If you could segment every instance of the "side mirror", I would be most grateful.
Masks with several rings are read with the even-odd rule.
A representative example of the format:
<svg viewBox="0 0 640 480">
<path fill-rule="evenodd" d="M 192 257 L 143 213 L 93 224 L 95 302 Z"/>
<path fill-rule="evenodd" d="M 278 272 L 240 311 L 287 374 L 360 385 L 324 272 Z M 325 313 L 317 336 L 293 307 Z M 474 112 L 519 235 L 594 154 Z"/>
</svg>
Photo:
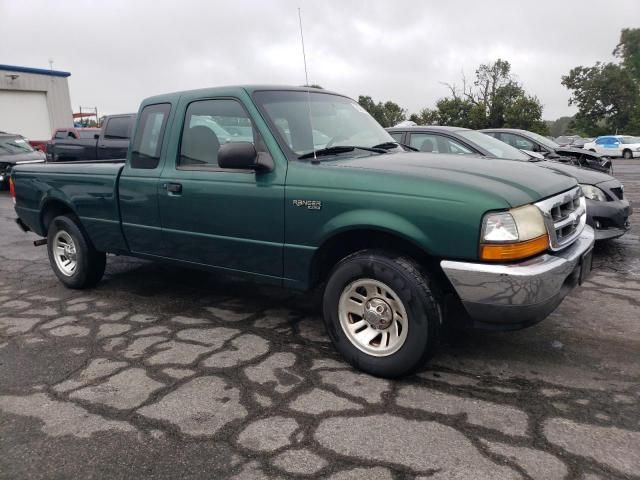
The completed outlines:
<svg viewBox="0 0 640 480">
<path fill-rule="evenodd" d="M 97 140 L 99 139 L 100 135 L 101 134 L 96 134 L 98 133 L 94 134 L 94 139 Z"/>
<path fill-rule="evenodd" d="M 231 169 L 240 169 L 244 170 L 249 169 L 259 171 L 272 171 L 274 167 L 273 159 L 266 153 L 258 153 L 255 148 L 254 144 L 249 142 L 235 142 L 223 144 L 218 151 L 218 164 L 220 168 Z"/>
</svg>

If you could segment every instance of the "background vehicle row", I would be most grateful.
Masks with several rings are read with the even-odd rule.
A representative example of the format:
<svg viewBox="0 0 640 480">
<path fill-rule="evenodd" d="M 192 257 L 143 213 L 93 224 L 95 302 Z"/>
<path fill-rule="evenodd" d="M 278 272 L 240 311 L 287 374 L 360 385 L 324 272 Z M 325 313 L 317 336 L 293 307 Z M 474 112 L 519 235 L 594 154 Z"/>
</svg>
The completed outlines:
<svg viewBox="0 0 640 480">
<path fill-rule="evenodd" d="M 528 146 L 532 148 L 531 142 L 519 133 L 491 131 L 487 133 L 456 127 L 432 126 L 416 126 L 414 127 L 395 127 L 387 129 L 397 141 L 423 152 L 434 153 L 448 153 L 462 155 L 470 155 L 533 163 L 533 165 L 563 173 L 576 179 L 581 186 L 587 199 L 587 223 L 595 229 L 596 240 L 606 240 L 622 236 L 630 227 L 629 218 L 633 210 L 624 195 L 623 186 L 618 180 L 611 176 L 596 170 L 578 167 L 557 161 L 546 161 L 535 158 L 512 146 L 512 144 Z M 536 134 L 529 132 L 534 139 Z"/>
<path fill-rule="evenodd" d="M 136 116 L 135 114 L 123 114 L 121 115 L 113 115 L 105 117 L 101 128 L 59 129 L 55 131 L 53 137 L 47 144 L 46 152 L 48 161 L 68 161 L 89 160 L 122 159 L 126 157 L 132 131 Z"/>
</svg>

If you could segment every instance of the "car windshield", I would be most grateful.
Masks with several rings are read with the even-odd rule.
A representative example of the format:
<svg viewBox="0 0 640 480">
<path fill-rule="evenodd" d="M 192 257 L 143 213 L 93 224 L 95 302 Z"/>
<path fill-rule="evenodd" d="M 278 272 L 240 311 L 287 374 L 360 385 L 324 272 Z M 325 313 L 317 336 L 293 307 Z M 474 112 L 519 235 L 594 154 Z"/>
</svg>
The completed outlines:
<svg viewBox="0 0 640 480">
<path fill-rule="evenodd" d="M 557 143 L 553 141 L 548 138 L 533 132 L 527 131 L 526 133 L 528 137 L 548 148 L 553 150 L 560 147 Z"/>
<path fill-rule="evenodd" d="M 523 161 L 527 161 L 531 158 L 521 151 L 493 137 L 478 131 L 468 130 L 462 130 L 455 132 L 460 136 L 475 144 L 479 147 L 491 153 L 491 156 L 502 159 L 506 159 Z"/>
<path fill-rule="evenodd" d="M 625 144 L 639 144 L 640 142 L 640 137 L 622 137 L 622 143 Z"/>
<path fill-rule="evenodd" d="M 0 136 L 0 155 L 10 155 L 35 151 L 28 142 L 27 140 L 19 136 L 15 136 L 3 137 Z"/>
<path fill-rule="evenodd" d="M 560 136 L 555 139 L 555 143 L 561 144 L 565 143 L 570 144 L 574 143 L 579 140 L 580 140 L 580 138 L 575 136 Z"/>
<path fill-rule="evenodd" d="M 332 147 L 351 146 L 370 148 L 394 140 L 359 104 L 348 98 L 330 93 L 298 91 L 260 91 L 253 94 L 256 102 L 266 115 L 283 142 L 288 148 L 292 156 L 298 157 L 318 150 Z M 360 149 L 335 149 L 335 155 L 370 155 L 374 152 Z"/>
</svg>

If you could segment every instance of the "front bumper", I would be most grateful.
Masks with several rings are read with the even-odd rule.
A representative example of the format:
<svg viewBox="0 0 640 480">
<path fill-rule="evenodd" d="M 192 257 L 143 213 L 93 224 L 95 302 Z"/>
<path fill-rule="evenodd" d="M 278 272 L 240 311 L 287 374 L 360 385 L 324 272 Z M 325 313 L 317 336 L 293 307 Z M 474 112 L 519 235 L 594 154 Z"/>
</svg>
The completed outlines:
<svg viewBox="0 0 640 480">
<path fill-rule="evenodd" d="M 523 328 L 543 320 L 560 304 L 563 299 L 581 281 L 582 261 L 590 262 L 590 255 L 594 242 L 594 230 L 586 225 L 584 230 L 573 244 L 559 252 L 547 253 L 519 263 L 505 264 L 470 263 L 445 260 L 441 262 L 441 267 L 451 283 L 461 303 L 463 309 L 460 313 L 466 314 L 472 327 L 502 330 L 510 330 Z M 590 263 L 584 266 L 590 269 Z"/>
<path fill-rule="evenodd" d="M 630 223 L 629 218 L 633 212 L 632 208 L 627 200 L 606 201 L 606 202 L 587 199 L 587 224 L 595 230 L 595 241 L 614 239 L 623 235 L 630 229 Z"/>
</svg>

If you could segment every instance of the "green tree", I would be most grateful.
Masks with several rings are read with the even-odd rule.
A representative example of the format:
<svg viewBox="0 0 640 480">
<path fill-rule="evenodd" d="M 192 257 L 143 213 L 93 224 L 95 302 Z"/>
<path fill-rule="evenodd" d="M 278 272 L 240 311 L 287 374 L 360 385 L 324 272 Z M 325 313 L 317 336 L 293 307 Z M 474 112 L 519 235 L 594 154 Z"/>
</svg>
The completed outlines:
<svg viewBox="0 0 640 480">
<path fill-rule="evenodd" d="M 402 121 L 406 120 L 407 112 L 397 104 L 391 101 L 381 102 L 376 103 L 370 96 L 366 96 L 360 95 L 357 102 L 385 128 L 394 126 Z"/>
<path fill-rule="evenodd" d="M 572 124 L 574 118 L 570 116 L 564 116 L 552 121 L 548 122 L 548 126 L 549 134 L 554 137 L 565 135 L 571 135 L 577 133 Z"/>
<path fill-rule="evenodd" d="M 615 132 L 624 133 L 640 133 L 640 29 L 622 29 L 619 42 L 612 54 L 619 59 L 620 63 L 606 63 L 598 62 L 592 67 L 579 66 L 572 69 L 568 75 L 562 77 L 562 84 L 571 91 L 569 105 L 576 105 L 578 109 L 573 125 L 577 129 L 590 135 L 597 135 Z"/>
<path fill-rule="evenodd" d="M 578 66 L 572 69 L 567 76 L 562 76 L 562 84 L 572 91 L 569 104 L 578 106 L 578 112 L 575 117 L 575 126 L 590 135 L 598 135 L 608 130 L 610 132 L 623 131 L 630 121 L 639 99 L 638 86 L 628 71 L 622 66 L 611 63 L 603 64 L 599 62 L 591 67 Z"/>
<path fill-rule="evenodd" d="M 454 126 L 476 129 L 486 127 L 486 113 L 482 107 L 470 101 L 454 95 L 453 97 L 440 99 L 436 105 L 438 111 L 438 115 L 441 125 Z"/>
<path fill-rule="evenodd" d="M 516 96 L 509 102 L 505 104 L 503 113 L 504 127 L 509 128 L 518 128 L 535 132 L 545 135 L 549 134 L 547 125 L 542 119 L 542 106 L 536 97 L 527 96 L 526 94 L 521 94 Z"/>
<path fill-rule="evenodd" d="M 542 120 L 542 106 L 537 97 L 529 95 L 513 76 L 510 63 L 505 60 L 499 59 L 494 62 L 480 65 L 475 73 L 475 79 L 469 84 L 463 75 L 461 88 L 454 84 L 446 84 L 450 91 L 450 95 L 436 102 L 436 110 L 423 109 L 419 114 L 414 114 L 409 118 L 418 123 L 438 123 L 442 125 L 457 126 L 475 129 L 494 127 L 508 127 L 529 129 L 541 133 L 547 133 L 547 126 Z"/>
<path fill-rule="evenodd" d="M 409 115 L 409 120 L 414 122 L 419 125 L 437 125 L 442 122 L 440 122 L 440 118 L 438 110 L 436 109 L 423 108 L 420 112 Z"/>
<path fill-rule="evenodd" d="M 640 81 L 640 28 L 634 29 L 623 29 L 621 32 L 620 40 L 613 52 L 613 55 L 621 59 L 623 67 L 625 68 L 636 81 Z"/>
</svg>

